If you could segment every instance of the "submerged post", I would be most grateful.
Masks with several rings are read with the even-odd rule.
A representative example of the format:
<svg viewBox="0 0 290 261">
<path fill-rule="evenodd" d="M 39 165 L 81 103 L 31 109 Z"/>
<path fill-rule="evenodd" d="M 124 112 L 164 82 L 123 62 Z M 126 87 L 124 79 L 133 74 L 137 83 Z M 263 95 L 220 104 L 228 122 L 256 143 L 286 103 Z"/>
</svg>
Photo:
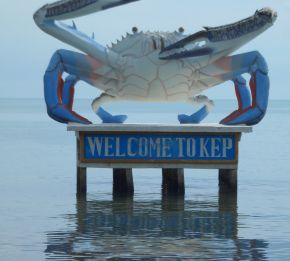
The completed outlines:
<svg viewBox="0 0 290 261">
<path fill-rule="evenodd" d="M 237 168 L 227 169 L 219 169 L 219 190 L 220 194 L 229 193 L 237 193 L 238 185 L 238 163 L 236 167 Z M 240 133 L 236 135 L 236 142 L 240 142 L 241 138 L 241 133 Z M 238 158 L 238 149 L 236 152 Z"/>
<path fill-rule="evenodd" d="M 178 168 L 180 169 L 162 169 L 162 192 L 163 196 L 182 196 L 185 194 L 184 175 L 184 169 Z"/>
<path fill-rule="evenodd" d="M 219 172 L 219 189 L 221 193 L 236 193 L 237 191 L 238 182 L 237 181 L 238 170 L 236 169 L 220 169 Z"/>
<path fill-rule="evenodd" d="M 113 169 L 113 196 L 129 196 L 133 195 L 134 191 L 132 168 L 157 168 L 162 169 L 162 190 L 163 196 L 171 196 L 184 195 L 184 169 L 219 169 L 219 180 L 220 192 L 237 192 L 238 151 L 241 133 L 252 132 L 252 127 L 246 126 L 226 126 L 217 124 L 179 125 L 130 124 L 98 124 L 94 125 L 68 124 L 68 131 L 76 131 L 77 141 L 77 191 L 78 195 L 83 195 L 87 191 L 86 168 L 90 167 L 95 168 L 109 168 Z"/>
<path fill-rule="evenodd" d="M 86 195 L 87 189 L 87 171 L 86 167 L 83 167 L 79 166 L 80 156 L 80 142 L 79 135 L 76 135 L 77 151 L 77 196 L 81 196 Z"/>
<path fill-rule="evenodd" d="M 133 179 L 132 169 L 113 169 L 113 195 L 114 197 L 133 196 L 134 192 L 134 188 Z"/>
</svg>

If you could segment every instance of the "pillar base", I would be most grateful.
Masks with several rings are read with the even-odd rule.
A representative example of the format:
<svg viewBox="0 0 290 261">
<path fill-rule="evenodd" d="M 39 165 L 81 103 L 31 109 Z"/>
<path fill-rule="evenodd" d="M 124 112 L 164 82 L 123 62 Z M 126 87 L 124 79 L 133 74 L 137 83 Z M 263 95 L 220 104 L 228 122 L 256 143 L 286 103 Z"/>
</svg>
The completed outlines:
<svg viewBox="0 0 290 261">
<path fill-rule="evenodd" d="M 220 193 L 237 193 L 237 169 L 220 169 L 219 172 L 219 189 Z"/>
<path fill-rule="evenodd" d="M 185 192 L 184 179 L 184 170 L 182 169 L 162 169 L 162 192 L 163 196 L 184 196 Z"/>
<path fill-rule="evenodd" d="M 85 196 L 87 192 L 87 168 L 77 167 L 77 196 Z"/>
<path fill-rule="evenodd" d="M 132 169 L 113 169 L 113 196 L 116 197 L 133 196 L 134 194 L 134 187 L 133 178 Z"/>
</svg>

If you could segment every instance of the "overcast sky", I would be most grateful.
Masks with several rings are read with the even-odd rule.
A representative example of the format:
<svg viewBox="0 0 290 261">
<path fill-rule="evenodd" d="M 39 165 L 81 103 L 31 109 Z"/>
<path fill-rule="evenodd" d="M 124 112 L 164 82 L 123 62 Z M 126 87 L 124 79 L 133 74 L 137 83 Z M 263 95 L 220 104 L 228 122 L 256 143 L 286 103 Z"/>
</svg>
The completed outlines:
<svg viewBox="0 0 290 261">
<path fill-rule="evenodd" d="M 138 2 L 80 18 L 74 19 L 80 30 L 90 35 L 94 30 L 96 40 L 105 45 L 115 40 L 128 31 L 131 31 L 132 26 L 136 26 L 141 30 L 160 30 L 171 31 L 183 26 L 189 34 L 196 32 L 204 25 L 215 26 L 233 22 L 253 14 L 255 10 L 267 6 L 275 9 L 278 13 L 278 18 L 274 26 L 256 39 L 239 50 L 238 53 L 254 50 L 259 50 L 265 57 L 270 68 L 271 94 L 271 99 L 290 99 L 290 0 L 245 0 L 241 1 L 225 0 L 198 0 L 142 0 Z M 43 97 L 42 77 L 51 56 L 55 50 L 63 48 L 72 50 L 73 48 L 45 34 L 36 27 L 32 18 L 34 11 L 49 1 L 46 0 L 22 1 L 1 1 L 0 6 L 1 13 L 0 20 L 0 35 L 1 39 L 0 60 L 0 98 L 36 98 Z M 234 89 L 231 83 L 225 83 L 207 92 L 211 99 L 234 98 Z M 98 90 L 86 84 L 79 84 L 76 93 L 79 98 L 93 98 L 99 94 Z"/>
</svg>

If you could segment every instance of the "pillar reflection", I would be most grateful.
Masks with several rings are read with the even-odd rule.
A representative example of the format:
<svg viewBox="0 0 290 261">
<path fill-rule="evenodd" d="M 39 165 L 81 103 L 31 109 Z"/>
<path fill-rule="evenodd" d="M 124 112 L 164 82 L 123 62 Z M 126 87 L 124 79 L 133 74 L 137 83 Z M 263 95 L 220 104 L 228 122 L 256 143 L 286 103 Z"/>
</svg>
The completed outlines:
<svg viewBox="0 0 290 261">
<path fill-rule="evenodd" d="M 211 260 L 223 259 L 234 260 L 267 260 L 266 251 L 268 245 L 266 241 L 254 239 L 240 239 L 238 233 L 237 197 L 227 194 L 219 194 L 219 198 L 214 198 L 210 201 L 203 201 L 186 200 L 181 196 L 174 197 L 163 195 L 162 200 L 142 201 L 134 200 L 133 197 L 115 197 L 110 201 L 87 200 L 83 198 L 79 198 L 76 203 L 76 213 L 65 216 L 69 227 L 61 231 L 50 232 L 47 236 L 48 240 L 46 253 L 49 258 L 71 258 L 79 260 L 86 260 L 90 258 L 97 258 L 101 259 L 110 258 L 136 259 L 145 258 L 159 258 L 165 256 L 175 260 L 186 258 L 197 259 L 201 257 Z"/>
</svg>

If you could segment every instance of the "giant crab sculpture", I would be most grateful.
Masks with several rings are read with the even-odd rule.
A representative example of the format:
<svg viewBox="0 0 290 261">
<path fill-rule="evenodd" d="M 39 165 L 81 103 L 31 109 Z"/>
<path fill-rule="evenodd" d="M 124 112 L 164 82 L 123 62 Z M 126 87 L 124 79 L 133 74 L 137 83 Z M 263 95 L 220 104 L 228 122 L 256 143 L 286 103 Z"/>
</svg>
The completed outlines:
<svg viewBox="0 0 290 261">
<path fill-rule="evenodd" d="M 59 21 L 69 19 L 133 2 L 139 0 L 64 0 L 43 6 L 34 15 L 35 22 L 42 30 L 60 40 L 73 46 L 84 53 L 79 53 L 66 50 L 58 50 L 52 57 L 44 76 L 44 90 L 48 113 L 51 118 L 62 123 L 73 122 L 88 124 L 91 122 L 73 111 L 74 86 L 80 79 L 100 89 L 104 92 L 92 102 L 92 108 L 105 123 L 123 123 L 126 119 L 126 115 L 112 115 L 100 107 L 103 103 L 122 100 L 147 101 L 164 101 L 169 102 L 182 101 L 203 105 L 201 109 L 191 115 L 178 115 L 179 123 L 198 123 L 206 117 L 211 109 L 213 102 L 205 96 L 200 94 L 204 90 L 229 80 L 233 80 L 238 101 L 238 109 L 221 121 L 222 124 L 233 125 L 240 124 L 253 125 L 258 123 L 264 116 L 267 108 L 269 92 L 269 85 L 268 70 L 266 62 L 262 55 L 256 51 L 229 56 L 236 50 L 272 26 L 277 17 L 277 13 L 268 8 L 259 9 L 250 17 L 232 24 L 216 27 L 204 27 L 204 30 L 188 36 L 181 30 L 172 33 L 166 32 L 138 32 L 137 28 L 133 28 L 133 33 L 127 35 L 120 41 L 107 48 L 99 44 L 92 38 L 78 31 L 74 23 L 71 27 Z M 247 87 L 246 80 L 241 76 L 246 73 L 250 74 L 250 88 Z M 65 80 L 61 79 L 64 72 L 68 74 Z"/>
</svg>

